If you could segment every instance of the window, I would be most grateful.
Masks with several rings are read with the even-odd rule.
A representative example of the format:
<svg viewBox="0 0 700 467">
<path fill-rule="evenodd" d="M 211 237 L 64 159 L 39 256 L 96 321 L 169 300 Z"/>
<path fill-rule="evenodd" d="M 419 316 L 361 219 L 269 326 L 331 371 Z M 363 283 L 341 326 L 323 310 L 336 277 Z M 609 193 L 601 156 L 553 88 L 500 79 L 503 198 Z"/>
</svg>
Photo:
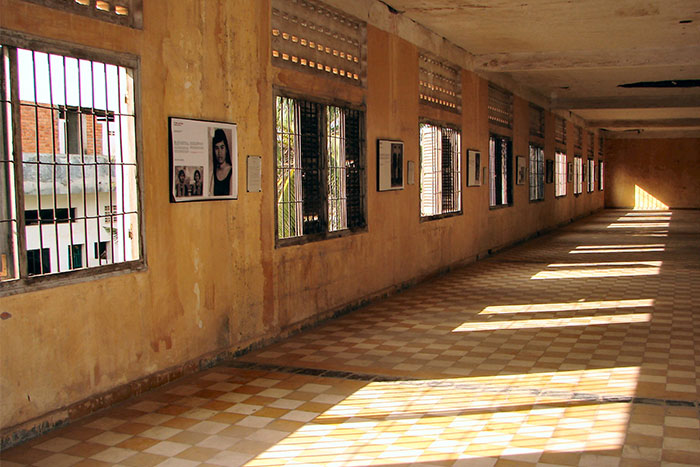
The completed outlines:
<svg viewBox="0 0 700 467">
<path fill-rule="evenodd" d="M 555 152 L 555 196 L 558 197 L 565 196 L 567 193 L 567 159 L 566 154 L 560 152 Z"/>
<path fill-rule="evenodd" d="M 603 192 L 604 186 L 604 162 L 601 160 L 599 160 L 598 167 L 598 189 Z"/>
<path fill-rule="evenodd" d="M 587 175 L 588 173 L 587 184 L 587 192 L 593 192 L 595 189 L 595 165 L 593 159 L 589 158 L 587 162 L 588 166 Z"/>
<path fill-rule="evenodd" d="M 83 245 L 77 244 L 79 245 L 68 245 L 68 253 L 69 265 L 70 269 L 79 269 L 83 267 Z"/>
<path fill-rule="evenodd" d="M 2 281 L 16 280 L 20 285 L 27 277 L 102 267 L 109 271 L 138 267 L 142 264 L 137 176 L 134 84 L 133 75 L 137 60 L 122 56 L 111 63 L 89 59 L 89 51 L 82 58 L 51 53 L 50 46 L 43 50 L 30 50 L 14 47 L 12 36 L 7 35 L 7 44 L 0 46 L 3 62 L 0 78 L 0 120 L 2 124 L 0 162 L 0 251 L 3 263 L 8 265 L 9 274 L 3 275 Z M 112 254 L 107 261 L 84 256 L 84 246 L 89 243 L 104 244 Z M 83 273 L 81 277 L 93 277 L 94 271 Z M 21 153 L 21 161 L 15 160 L 14 153 Z M 16 193 L 16 187 L 23 187 L 23 193 Z M 104 206 L 113 207 L 108 214 Z"/>
<path fill-rule="evenodd" d="M 40 249 L 27 250 L 27 263 L 28 275 L 34 275 L 47 274 L 51 272 L 50 252 L 49 248 L 44 248 Z"/>
<path fill-rule="evenodd" d="M 276 101 L 276 131 L 277 239 L 285 239 L 313 235 L 322 238 L 328 233 L 365 227 L 364 204 L 364 161 L 363 112 L 356 110 L 287 97 L 277 96 Z"/>
<path fill-rule="evenodd" d="M 574 156 L 574 165 L 573 167 L 574 171 L 574 189 L 573 193 L 576 195 L 581 194 L 583 190 L 583 162 L 581 156 Z"/>
<path fill-rule="evenodd" d="M 504 206 L 512 204 L 512 186 L 513 178 L 512 155 L 512 143 L 510 139 L 502 136 L 491 135 L 489 142 L 489 162 L 490 184 L 490 207 Z"/>
<path fill-rule="evenodd" d="M 421 216 L 427 217 L 459 212 L 461 211 L 461 135 L 457 130 L 428 123 L 420 123 L 420 186 Z"/>
<path fill-rule="evenodd" d="M 529 147 L 529 157 L 530 175 L 529 179 L 530 193 L 530 201 L 544 200 L 544 150 L 540 147 L 531 144 Z"/>
</svg>

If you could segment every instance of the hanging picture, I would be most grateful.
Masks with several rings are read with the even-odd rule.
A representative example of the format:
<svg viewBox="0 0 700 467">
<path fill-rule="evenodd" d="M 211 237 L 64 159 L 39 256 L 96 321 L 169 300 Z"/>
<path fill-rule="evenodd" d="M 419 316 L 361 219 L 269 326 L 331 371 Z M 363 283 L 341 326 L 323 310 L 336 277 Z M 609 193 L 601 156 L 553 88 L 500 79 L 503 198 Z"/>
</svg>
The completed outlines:
<svg viewBox="0 0 700 467">
<path fill-rule="evenodd" d="M 573 182 L 574 173 L 573 172 L 573 162 L 568 162 L 567 167 L 567 182 L 569 183 Z"/>
<path fill-rule="evenodd" d="M 526 169 L 525 158 L 522 156 L 516 156 L 516 184 L 520 185 L 525 183 L 526 177 Z"/>
<path fill-rule="evenodd" d="M 377 157 L 377 171 L 378 183 L 377 187 L 378 191 L 400 190 L 404 188 L 403 159 L 403 153 L 404 143 L 400 141 L 384 140 L 378 140 Z"/>
<path fill-rule="evenodd" d="M 480 176 L 481 170 L 481 152 L 474 150 L 467 150 L 467 178 L 467 186 L 481 186 L 481 180 Z"/>
<path fill-rule="evenodd" d="M 237 199 L 238 192 L 237 179 L 237 129 L 236 124 L 171 117 L 169 121 L 171 202 L 177 202 L 230 199 Z"/>
</svg>

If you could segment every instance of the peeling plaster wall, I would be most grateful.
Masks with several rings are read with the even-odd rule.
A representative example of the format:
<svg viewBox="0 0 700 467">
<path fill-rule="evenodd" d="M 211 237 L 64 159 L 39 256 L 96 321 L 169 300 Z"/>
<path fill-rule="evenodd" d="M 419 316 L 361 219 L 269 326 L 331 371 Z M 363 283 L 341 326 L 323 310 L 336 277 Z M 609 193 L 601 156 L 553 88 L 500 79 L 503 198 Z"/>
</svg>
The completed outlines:
<svg viewBox="0 0 700 467">
<path fill-rule="evenodd" d="M 79 415 L 97 405 L 98 396 L 112 391 L 128 395 L 145 377 L 161 383 L 200 361 L 271 339 L 322 317 L 429 276 L 601 208 L 602 193 L 554 199 L 554 184 L 545 185 L 545 202 L 529 203 L 527 185 L 515 185 L 514 206 L 496 210 L 488 208 L 488 184 L 466 188 L 465 149 L 478 149 L 487 161 L 489 130 L 487 119 L 488 82 L 471 72 L 463 70 L 463 114 L 459 116 L 429 110 L 418 104 L 418 49 L 423 46 L 433 50 L 440 41 L 433 38 L 429 44 L 414 43 L 390 31 L 398 26 L 388 18 L 368 28 L 368 88 L 361 89 L 269 65 L 269 2 L 236 0 L 185 1 L 151 0 L 144 2 L 144 28 L 140 32 L 14 0 L 0 0 L 0 27 L 29 34 L 140 56 L 140 109 L 146 270 L 0 298 L 0 311 L 12 316 L 0 322 L 0 387 L 2 403 L 0 419 L 3 435 Z M 274 248 L 273 86 L 367 106 L 367 232 L 303 245 Z M 169 204 L 167 116 L 178 116 L 238 123 L 239 200 Z M 437 220 L 420 222 L 418 117 L 445 119 L 462 126 L 463 215 Z M 415 162 L 417 182 L 401 191 L 376 192 L 376 138 L 404 140 L 406 159 Z M 528 156 L 527 102 L 516 97 L 515 155 Z M 245 192 L 245 156 L 250 154 L 263 156 L 263 192 Z M 546 159 L 554 159 L 552 117 L 547 113 Z M 80 413 L 67 408 L 86 399 Z M 406 34 L 418 41 L 426 32 Z M 370 17 L 382 6 L 372 3 Z"/>
<path fill-rule="evenodd" d="M 630 208 L 635 206 L 635 185 L 662 203 L 672 208 L 700 208 L 700 138 L 641 138 L 639 139 L 608 139 L 605 144 L 607 168 L 605 206 L 610 207 L 619 207 Z"/>
</svg>

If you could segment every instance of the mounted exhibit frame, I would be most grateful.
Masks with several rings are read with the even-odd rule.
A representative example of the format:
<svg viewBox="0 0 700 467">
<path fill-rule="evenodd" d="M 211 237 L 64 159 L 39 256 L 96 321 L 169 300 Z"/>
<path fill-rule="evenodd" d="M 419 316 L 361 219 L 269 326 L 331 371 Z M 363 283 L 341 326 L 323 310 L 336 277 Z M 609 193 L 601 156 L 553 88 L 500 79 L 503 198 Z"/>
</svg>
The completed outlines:
<svg viewBox="0 0 700 467">
<path fill-rule="evenodd" d="M 526 172 L 527 172 L 526 168 L 525 157 L 523 156 L 516 156 L 516 184 L 519 185 L 525 184 L 526 178 Z"/>
<path fill-rule="evenodd" d="M 178 202 L 233 199 L 238 198 L 238 175 L 237 128 L 236 124 L 174 117 L 169 117 L 170 181 L 170 198 L 173 203 Z"/>
<path fill-rule="evenodd" d="M 481 152 L 477 150 L 471 150 L 467 150 L 467 186 L 481 186 Z"/>
<path fill-rule="evenodd" d="M 404 186 L 403 160 L 404 144 L 402 141 L 390 140 L 377 140 L 377 191 L 403 190 Z"/>
</svg>

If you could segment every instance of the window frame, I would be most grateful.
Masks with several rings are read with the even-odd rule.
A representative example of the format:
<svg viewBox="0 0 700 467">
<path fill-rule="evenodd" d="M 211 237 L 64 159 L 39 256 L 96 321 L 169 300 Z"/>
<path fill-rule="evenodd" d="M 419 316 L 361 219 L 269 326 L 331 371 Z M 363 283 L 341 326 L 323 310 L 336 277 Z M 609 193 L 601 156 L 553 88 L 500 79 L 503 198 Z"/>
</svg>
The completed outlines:
<svg viewBox="0 0 700 467">
<path fill-rule="evenodd" d="M 588 167 L 587 172 L 587 193 L 591 193 L 595 191 L 595 172 L 596 168 L 594 160 L 592 157 L 589 157 L 586 162 Z"/>
<path fill-rule="evenodd" d="M 499 209 L 513 206 L 514 202 L 514 179 L 515 175 L 514 171 L 513 138 L 510 136 L 491 132 L 489 136 L 489 209 Z M 496 155 L 491 153 L 491 139 L 507 141 L 508 145 L 508 152 L 505 167 L 506 173 L 503 175 L 503 166 L 501 162 L 501 171 L 496 175 Z M 493 184 L 499 177 L 501 180 L 501 203 L 498 202 L 498 184 Z M 502 180 L 505 175 L 506 181 L 506 186 L 505 201 L 502 199 L 503 195 L 503 187 Z M 492 164 L 492 157 L 495 162 Z M 504 156 L 501 155 L 501 161 Z"/>
<path fill-rule="evenodd" d="M 144 208 L 143 166 L 141 88 L 141 60 L 139 56 L 124 52 L 114 51 L 57 40 L 43 38 L 29 34 L 0 28 L 2 35 L 0 58 L 3 64 L 1 69 L 4 74 L 6 48 L 9 68 L 9 82 L 5 83 L 9 96 L 10 122 L 3 120 L 9 159 L 8 165 L 12 166 L 14 184 L 12 198 L 14 221 L 17 233 L 15 246 L 18 257 L 18 267 L 16 277 L 0 281 L 0 296 L 12 295 L 77 283 L 146 270 L 148 266 L 146 248 L 146 230 Z M 131 76 L 130 96 L 133 100 L 134 175 L 136 220 L 138 228 L 138 259 L 106 264 L 39 275 L 28 275 L 23 179 L 22 134 L 17 49 L 24 49 L 39 53 L 52 54 L 127 68 Z M 1 110 L 5 112 L 5 101 L 3 97 Z M 5 156 L 0 152 L 0 160 Z"/>
<path fill-rule="evenodd" d="M 557 150 L 555 153 L 555 168 L 554 172 L 555 198 L 562 198 L 566 196 L 568 191 L 567 186 L 567 169 L 568 171 L 567 154 L 563 151 Z"/>
<path fill-rule="evenodd" d="M 462 176 L 463 172 L 462 163 L 462 134 L 461 130 L 458 126 L 425 118 L 420 118 L 418 127 L 419 165 L 419 218 L 421 222 L 442 219 L 450 217 L 458 216 L 463 214 L 463 183 Z M 422 149 L 420 129 L 422 125 L 430 125 L 440 130 L 447 129 L 456 133 L 459 139 L 459 150 L 456 152 L 452 152 L 453 158 L 453 166 L 455 161 L 458 165 L 457 178 L 452 188 L 457 188 L 458 192 L 455 198 L 459 204 L 459 209 L 433 214 L 423 215 L 423 153 Z M 440 160 L 442 166 L 442 162 L 443 153 L 440 153 Z M 443 202 L 442 191 L 440 193 L 440 201 Z"/>
<path fill-rule="evenodd" d="M 367 148 L 366 125 L 367 112 L 364 105 L 357 105 L 343 100 L 325 98 L 287 89 L 283 87 L 273 86 L 272 112 L 273 118 L 272 132 L 273 146 L 273 158 L 275 189 L 275 194 L 272 198 L 274 217 L 274 228 L 275 248 L 297 245 L 354 235 L 367 232 L 368 228 L 367 217 Z M 286 98 L 311 103 L 323 107 L 325 113 L 328 107 L 334 107 L 359 112 L 361 116 L 359 126 L 359 158 L 361 162 L 359 169 L 360 194 L 359 199 L 360 207 L 363 217 L 362 225 L 356 226 L 351 226 L 338 230 L 329 230 L 328 215 L 329 200 L 328 195 L 327 139 L 326 130 L 324 124 L 321 146 L 323 150 L 320 156 L 321 161 L 321 178 L 326 182 L 321 187 L 323 202 L 320 210 L 323 214 L 323 231 L 319 232 L 304 234 L 302 224 L 302 234 L 297 236 L 279 238 L 279 231 L 277 177 L 277 126 L 276 119 L 278 98 Z M 325 123 L 326 119 L 323 115 L 320 120 Z"/>
<path fill-rule="evenodd" d="M 573 162 L 573 166 L 574 174 L 573 181 L 574 185 L 573 190 L 573 194 L 576 196 L 582 195 L 583 191 L 584 172 L 583 159 L 581 155 L 574 155 Z"/>
</svg>

